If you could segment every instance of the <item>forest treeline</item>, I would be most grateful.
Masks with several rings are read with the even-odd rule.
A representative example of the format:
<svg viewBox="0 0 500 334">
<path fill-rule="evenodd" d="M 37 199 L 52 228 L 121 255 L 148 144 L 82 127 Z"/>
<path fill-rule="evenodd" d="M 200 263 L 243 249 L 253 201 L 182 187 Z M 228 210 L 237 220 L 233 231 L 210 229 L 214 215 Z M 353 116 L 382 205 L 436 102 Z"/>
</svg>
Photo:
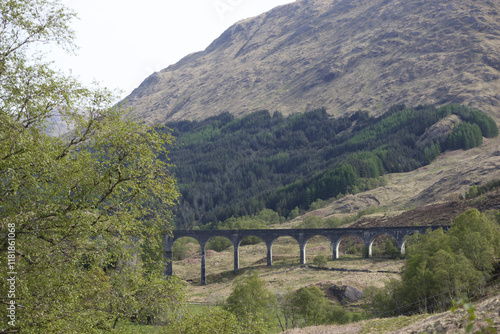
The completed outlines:
<svg viewBox="0 0 500 334">
<path fill-rule="evenodd" d="M 259 111 L 238 119 L 226 112 L 202 121 L 183 121 L 166 124 L 178 141 L 169 155 L 182 197 L 175 213 L 175 224 L 177 228 L 190 228 L 196 225 L 216 225 L 231 218 L 255 215 L 267 208 L 275 211 L 282 217 L 287 217 L 298 209 L 305 210 L 318 199 L 323 200 L 348 193 L 355 193 L 376 187 L 383 183 L 383 174 L 410 171 L 429 163 L 446 149 L 467 149 L 480 145 L 483 137 L 494 137 L 498 135 L 498 127 L 490 117 L 479 111 L 455 104 L 437 108 L 431 105 L 408 108 L 403 105 L 394 106 L 381 116 L 374 117 L 361 110 L 350 116 L 332 117 L 323 109 L 284 117 L 278 112 Z M 451 132 L 443 136 L 424 141 L 420 139 L 431 126 L 453 114 L 459 116 L 461 121 Z"/>
</svg>

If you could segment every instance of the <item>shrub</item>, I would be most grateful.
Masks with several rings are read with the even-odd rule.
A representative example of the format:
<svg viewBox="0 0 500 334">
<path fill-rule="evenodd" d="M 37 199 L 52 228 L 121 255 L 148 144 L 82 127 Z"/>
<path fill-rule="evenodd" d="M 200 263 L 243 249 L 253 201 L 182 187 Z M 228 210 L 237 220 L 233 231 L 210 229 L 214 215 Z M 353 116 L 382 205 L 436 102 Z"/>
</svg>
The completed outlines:
<svg viewBox="0 0 500 334">
<path fill-rule="evenodd" d="M 319 266 L 317 267 L 322 267 L 322 268 L 326 266 L 327 262 L 327 260 L 325 256 L 323 255 L 318 255 L 314 257 L 313 261 L 314 265 Z"/>
<path fill-rule="evenodd" d="M 319 228 L 323 226 L 323 220 L 319 217 L 311 215 L 305 217 L 301 224 L 298 225 L 298 228 L 307 229 L 314 229 Z"/>
<path fill-rule="evenodd" d="M 224 237 L 215 237 L 211 239 L 210 239 L 207 244 L 206 246 L 206 250 L 213 250 L 219 252 L 223 251 L 233 246 L 231 242 L 231 241 Z"/>
<path fill-rule="evenodd" d="M 189 257 L 189 249 L 188 244 L 191 243 L 197 244 L 198 243 L 195 239 L 186 237 L 179 239 L 178 241 L 177 239 L 173 245 L 172 252 L 172 253 L 173 260 L 180 261 L 178 260 L 183 260 L 188 257 Z"/>
</svg>

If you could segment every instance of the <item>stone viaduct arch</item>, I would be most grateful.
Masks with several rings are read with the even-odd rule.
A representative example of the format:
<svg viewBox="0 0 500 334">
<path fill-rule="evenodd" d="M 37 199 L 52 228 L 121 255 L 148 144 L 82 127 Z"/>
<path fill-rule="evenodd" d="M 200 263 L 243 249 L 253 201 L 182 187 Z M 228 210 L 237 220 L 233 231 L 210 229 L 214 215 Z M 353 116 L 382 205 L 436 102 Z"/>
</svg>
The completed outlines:
<svg viewBox="0 0 500 334">
<path fill-rule="evenodd" d="M 239 248 L 241 241 L 247 237 L 252 236 L 258 237 L 266 243 L 267 249 L 267 265 L 272 267 L 272 248 L 273 244 L 278 237 L 288 236 L 293 238 L 298 242 L 300 250 L 300 263 L 305 265 L 306 257 L 306 245 L 308 240 L 313 237 L 318 235 L 326 237 L 331 243 L 333 250 L 332 258 L 336 260 L 339 256 L 339 247 L 340 243 L 345 236 L 352 235 L 361 238 L 368 249 L 368 256 L 371 257 L 372 251 L 372 244 L 376 237 L 380 235 L 388 235 L 392 237 L 396 240 L 399 250 L 404 253 L 405 238 L 409 235 L 416 233 L 424 234 L 428 228 L 435 230 L 441 228 L 446 232 L 450 226 L 428 226 L 426 227 L 392 227 L 370 228 L 348 228 L 326 229 L 283 229 L 251 230 L 179 230 L 173 231 L 173 235 L 166 235 L 164 240 L 165 252 L 165 257 L 167 261 L 165 272 L 167 276 L 173 276 L 172 255 L 172 248 L 175 241 L 180 238 L 185 237 L 191 237 L 195 239 L 199 242 L 201 249 L 201 285 L 206 285 L 206 277 L 205 248 L 208 241 L 214 237 L 220 236 L 225 237 L 230 240 L 234 248 L 234 272 L 238 274 L 239 268 Z"/>
</svg>

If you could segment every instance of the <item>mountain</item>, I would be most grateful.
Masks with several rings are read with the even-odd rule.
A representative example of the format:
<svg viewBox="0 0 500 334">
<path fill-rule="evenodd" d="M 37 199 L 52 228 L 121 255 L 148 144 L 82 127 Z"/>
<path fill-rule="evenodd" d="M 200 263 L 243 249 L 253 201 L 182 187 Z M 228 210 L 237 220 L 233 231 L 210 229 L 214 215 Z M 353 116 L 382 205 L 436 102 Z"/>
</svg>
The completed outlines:
<svg viewBox="0 0 500 334">
<path fill-rule="evenodd" d="M 299 0 L 292 4 L 281 6 L 259 16 L 238 22 L 228 29 L 204 51 L 188 55 L 176 64 L 151 75 L 124 100 L 137 116 L 149 123 L 161 123 L 178 120 L 202 120 L 226 111 L 238 117 L 257 110 L 279 111 L 284 115 L 325 107 L 328 113 L 339 116 L 365 110 L 378 115 L 394 104 L 416 105 L 457 103 L 481 109 L 495 118 L 500 118 L 500 2 L 485 0 L 442 0 L 438 1 L 416 0 Z"/>
</svg>

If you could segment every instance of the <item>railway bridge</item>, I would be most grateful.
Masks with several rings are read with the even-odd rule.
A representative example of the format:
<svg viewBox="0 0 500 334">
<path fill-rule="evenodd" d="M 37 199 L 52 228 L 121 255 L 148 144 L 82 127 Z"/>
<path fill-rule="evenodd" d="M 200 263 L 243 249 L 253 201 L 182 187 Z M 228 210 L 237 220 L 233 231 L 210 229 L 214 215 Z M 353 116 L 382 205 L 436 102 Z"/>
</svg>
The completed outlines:
<svg viewBox="0 0 500 334">
<path fill-rule="evenodd" d="M 336 260 L 339 256 L 339 246 L 342 240 L 348 236 L 357 236 L 363 241 L 368 250 L 368 257 L 372 256 L 372 246 L 376 237 L 383 235 L 388 235 L 396 240 L 398 249 L 404 255 L 406 237 L 412 234 L 417 233 L 423 234 L 428 229 L 435 230 L 441 228 L 446 232 L 450 226 L 426 226 L 424 227 L 389 227 L 367 228 L 348 228 L 326 229 L 270 229 L 248 230 L 175 230 L 172 235 L 166 235 L 164 240 L 165 250 L 165 257 L 167 261 L 165 273 L 168 277 L 173 275 L 172 256 L 172 250 L 174 242 L 183 237 L 191 237 L 197 240 L 201 247 L 201 285 L 206 285 L 206 275 L 205 248 L 208 241 L 215 237 L 224 237 L 230 240 L 234 248 L 234 272 L 237 274 L 239 270 L 239 247 L 243 239 L 251 236 L 259 238 L 265 242 L 267 247 L 267 265 L 272 267 L 272 247 L 275 240 L 281 237 L 287 236 L 291 237 L 297 241 L 300 249 L 300 263 L 305 265 L 306 259 L 306 246 L 308 241 L 315 236 L 324 236 L 329 240 L 332 246 L 333 250 L 332 258 Z"/>
</svg>

